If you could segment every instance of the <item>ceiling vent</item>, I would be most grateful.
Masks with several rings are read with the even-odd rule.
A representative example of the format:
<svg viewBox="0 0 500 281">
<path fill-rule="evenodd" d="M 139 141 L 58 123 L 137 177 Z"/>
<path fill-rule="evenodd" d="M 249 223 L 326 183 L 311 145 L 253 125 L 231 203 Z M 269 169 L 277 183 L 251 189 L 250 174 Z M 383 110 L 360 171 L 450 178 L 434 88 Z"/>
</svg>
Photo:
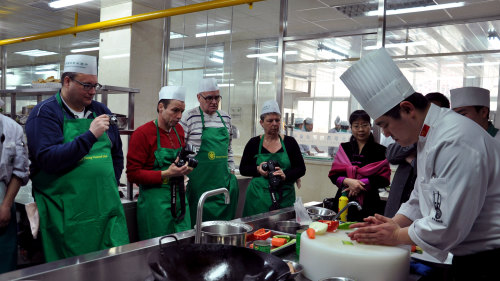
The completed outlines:
<svg viewBox="0 0 500 281">
<path fill-rule="evenodd" d="M 67 9 L 65 8 L 59 8 L 55 9 L 50 7 L 49 4 L 49 3 L 53 1 L 45 0 L 40 0 L 27 4 L 27 5 L 32 7 L 48 11 L 55 12 L 63 10 Z"/>
<path fill-rule="evenodd" d="M 351 1 L 343 0 L 326 0 L 323 2 L 331 7 L 335 7 L 339 11 L 351 18 L 356 17 L 363 16 L 366 12 L 378 10 L 378 1 L 364 1 L 364 3 L 354 4 L 351 3 L 347 4 L 341 5 L 341 3 L 346 3 Z M 428 6 L 437 5 L 433 0 L 387 0 L 387 10 L 392 10 Z"/>
</svg>

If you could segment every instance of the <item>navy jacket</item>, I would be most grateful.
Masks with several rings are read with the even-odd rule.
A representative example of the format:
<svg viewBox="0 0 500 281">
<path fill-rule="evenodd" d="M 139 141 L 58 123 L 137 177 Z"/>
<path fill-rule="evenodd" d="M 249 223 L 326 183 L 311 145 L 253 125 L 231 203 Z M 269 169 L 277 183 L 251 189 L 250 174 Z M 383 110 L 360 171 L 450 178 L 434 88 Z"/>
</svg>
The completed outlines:
<svg viewBox="0 0 500 281">
<path fill-rule="evenodd" d="M 31 178 L 41 170 L 51 174 L 62 174 L 73 169 L 81 158 L 88 154 L 93 145 L 97 140 L 90 130 L 87 131 L 70 142 L 63 144 L 63 111 L 66 118 L 74 119 L 75 117 L 67 107 L 63 104 L 64 112 L 61 108 L 54 95 L 48 99 L 43 101 L 34 107 L 25 125 L 29 152 Z M 116 180 L 118 184 L 124 165 L 124 161 L 121 140 L 117 126 L 111 126 L 107 133 L 112 144 L 111 151 Z M 94 100 L 85 110 L 93 112 L 98 116 L 104 114 L 111 114 L 110 110 L 103 104 Z M 92 113 L 88 118 L 94 118 Z"/>
</svg>

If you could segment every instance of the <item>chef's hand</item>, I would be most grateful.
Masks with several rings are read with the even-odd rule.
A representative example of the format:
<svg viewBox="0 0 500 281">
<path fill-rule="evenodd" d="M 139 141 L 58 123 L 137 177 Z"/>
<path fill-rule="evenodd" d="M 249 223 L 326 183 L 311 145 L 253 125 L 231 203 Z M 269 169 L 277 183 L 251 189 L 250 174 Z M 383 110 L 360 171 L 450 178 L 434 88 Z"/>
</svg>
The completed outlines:
<svg viewBox="0 0 500 281">
<path fill-rule="evenodd" d="M 351 225 L 350 228 L 359 228 L 347 235 L 353 240 L 362 243 L 371 244 L 386 245 L 390 245 L 390 246 L 402 244 L 404 242 L 399 240 L 399 235 L 401 229 L 398 224 L 391 219 L 378 214 L 373 217 L 369 217 L 364 219 L 365 223 L 359 223 Z"/>
<path fill-rule="evenodd" d="M 365 182 L 364 184 L 361 180 L 349 178 L 345 178 L 343 182 L 343 184 L 349 186 L 342 191 L 349 191 L 349 197 L 357 196 L 359 193 L 367 190 L 364 188 Z"/>
<path fill-rule="evenodd" d="M 11 218 L 11 214 L 10 207 L 5 206 L 4 204 L 0 204 L 0 229 L 1 229 L 8 226 Z"/>
<path fill-rule="evenodd" d="M 180 177 L 189 174 L 193 169 L 193 168 L 188 166 L 188 163 L 187 163 L 181 167 L 177 167 L 175 164 L 180 159 L 177 157 L 174 163 L 171 164 L 167 170 L 165 170 L 161 171 L 162 179 L 176 177 Z"/>
<path fill-rule="evenodd" d="M 263 164 L 267 162 L 262 162 L 257 166 L 257 170 L 261 176 L 266 177 L 268 176 L 268 172 L 263 170 L 262 167 Z"/>
<path fill-rule="evenodd" d="M 280 167 L 276 167 L 275 170 L 274 175 L 277 175 L 281 177 L 283 181 L 286 180 L 286 175 L 285 175 L 283 170 Z"/>
<path fill-rule="evenodd" d="M 91 124 L 89 130 L 93 133 L 96 138 L 98 138 L 104 134 L 109 128 L 109 116 L 105 114 L 102 114 L 94 119 Z"/>
</svg>

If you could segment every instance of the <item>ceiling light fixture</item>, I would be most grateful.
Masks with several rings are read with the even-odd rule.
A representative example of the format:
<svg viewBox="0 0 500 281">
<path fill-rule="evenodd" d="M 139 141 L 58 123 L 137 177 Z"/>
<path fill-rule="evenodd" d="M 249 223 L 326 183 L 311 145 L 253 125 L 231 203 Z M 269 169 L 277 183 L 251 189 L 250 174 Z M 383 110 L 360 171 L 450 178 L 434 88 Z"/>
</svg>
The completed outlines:
<svg viewBox="0 0 500 281">
<path fill-rule="evenodd" d="M 47 51 L 36 49 L 32 49 L 34 50 L 31 50 L 15 52 L 17 54 L 29 56 L 36 57 L 54 55 L 59 53 Z"/>
<path fill-rule="evenodd" d="M 79 4 L 92 1 L 93 0 L 57 0 L 59 1 L 54 1 L 49 3 L 49 6 L 52 8 L 56 9 L 65 7 Z"/>
<path fill-rule="evenodd" d="M 491 65 L 500 65 L 500 62 L 483 62 L 479 63 L 468 63 L 465 65 L 470 66 L 476 66 Z"/>
<path fill-rule="evenodd" d="M 277 57 L 278 55 L 277 51 L 276 53 L 264 53 L 254 54 L 250 54 L 245 57 L 249 58 L 255 58 L 272 57 Z M 285 55 L 294 55 L 298 54 L 298 51 L 285 51 Z"/>
<path fill-rule="evenodd" d="M 385 46 L 386 50 L 388 48 L 397 48 L 412 47 L 417 46 L 426 45 L 426 42 L 422 41 L 418 41 L 416 42 L 412 42 L 394 43 L 386 44 Z M 373 46 L 368 46 L 363 49 L 367 50 L 371 50 L 377 49 L 381 48 L 376 45 L 371 45 Z"/>
<path fill-rule="evenodd" d="M 197 38 L 202 37 L 206 37 L 220 35 L 229 34 L 230 32 L 230 30 L 223 30 L 219 31 L 203 33 L 198 33 L 194 36 Z"/>
<path fill-rule="evenodd" d="M 130 57 L 130 54 L 126 53 L 128 54 L 121 54 L 113 55 L 103 56 L 102 59 L 114 59 L 119 58 Z"/>
<path fill-rule="evenodd" d="M 342 59 L 346 59 L 350 57 L 345 53 L 335 49 L 334 47 L 323 43 L 319 43 L 317 49 L 319 52 L 320 53 L 325 56 L 333 59 L 337 59 L 341 60 Z"/>
<path fill-rule="evenodd" d="M 89 52 L 94 51 L 98 51 L 99 49 L 99 47 L 90 47 L 88 48 L 73 49 L 69 52 L 74 53 Z"/>
<path fill-rule="evenodd" d="M 174 32 L 170 32 L 170 39 L 175 39 L 187 37 L 186 35 L 179 33 Z"/>
<path fill-rule="evenodd" d="M 389 10 L 386 11 L 386 15 L 392 15 L 410 13 L 422 12 L 436 10 L 454 8 L 461 7 L 465 5 L 465 2 L 456 2 L 454 3 L 440 4 L 425 6 L 399 9 Z M 376 16 L 379 14 L 378 10 L 374 10 L 376 11 L 370 11 L 365 13 L 366 16 Z"/>
<path fill-rule="evenodd" d="M 224 63 L 224 60 L 218 57 L 214 56 L 211 55 L 209 58 L 211 61 L 216 62 L 221 64 Z"/>
</svg>

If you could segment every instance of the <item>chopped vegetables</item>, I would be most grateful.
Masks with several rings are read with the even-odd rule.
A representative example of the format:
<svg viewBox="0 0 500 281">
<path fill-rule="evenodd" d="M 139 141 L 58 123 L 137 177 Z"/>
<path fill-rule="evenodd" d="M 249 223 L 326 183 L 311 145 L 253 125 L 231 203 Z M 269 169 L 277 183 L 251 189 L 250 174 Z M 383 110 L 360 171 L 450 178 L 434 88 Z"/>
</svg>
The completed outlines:
<svg viewBox="0 0 500 281">
<path fill-rule="evenodd" d="M 271 237 L 271 231 L 269 230 L 267 231 L 263 228 L 261 228 L 254 232 L 253 234 L 255 238 L 255 240 L 265 240 Z"/>
<path fill-rule="evenodd" d="M 327 232 L 334 232 L 339 226 L 339 221 L 337 220 L 332 221 L 330 220 L 317 220 L 320 222 L 324 223 L 328 225 Z"/>
<path fill-rule="evenodd" d="M 274 235 L 273 238 L 285 238 L 287 243 L 288 242 L 289 242 L 291 238 L 289 235 Z"/>
<path fill-rule="evenodd" d="M 309 228 L 313 228 L 314 229 L 316 234 L 320 235 L 325 234 L 328 228 L 328 225 L 324 223 L 320 222 L 312 222 L 309 226 Z"/>
<path fill-rule="evenodd" d="M 315 239 L 315 235 L 316 231 L 312 228 L 308 228 L 306 231 L 307 234 L 310 239 Z"/>
<path fill-rule="evenodd" d="M 358 222 L 346 222 L 341 224 L 338 227 L 338 229 L 349 229 L 349 226 Z"/>
<path fill-rule="evenodd" d="M 416 252 L 414 253 L 422 254 L 423 252 L 423 251 L 419 246 L 413 245 L 411 247 L 411 252 Z"/>
<path fill-rule="evenodd" d="M 272 238 L 271 242 L 272 246 L 277 247 L 283 246 L 287 241 L 286 238 Z"/>
</svg>

